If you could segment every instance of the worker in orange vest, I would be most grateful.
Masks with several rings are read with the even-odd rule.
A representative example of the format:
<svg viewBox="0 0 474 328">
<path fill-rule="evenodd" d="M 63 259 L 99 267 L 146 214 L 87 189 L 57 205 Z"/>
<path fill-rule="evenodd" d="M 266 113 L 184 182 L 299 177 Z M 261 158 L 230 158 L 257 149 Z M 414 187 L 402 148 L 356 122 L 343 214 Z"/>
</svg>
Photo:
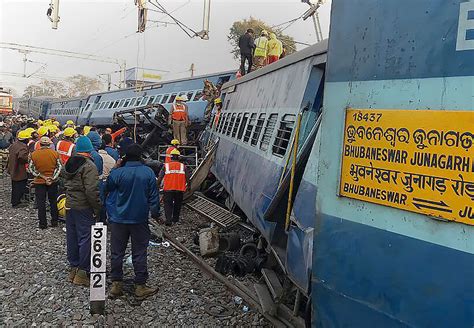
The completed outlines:
<svg viewBox="0 0 474 328">
<path fill-rule="evenodd" d="M 173 131 L 173 138 L 179 140 L 180 144 L 186 145 L 187 141 L 187 128 L 190 124 L 187 105 L 184 102 L 184 98 L 181 96 L 177 96 L 174 103 L 171 108 L 169 122 L 172 127 Z"/>
<path fill-rule="evenodd" d="M 169 226 L 179 221 L 180 212 L 184 193 L 187 190 L 189 178 L 189 174 L 185 164 L 180 162 L 180 153 L 177 149 L 171 150 L 171 162 L 165 163 L 158 177 L 158 185 L 160 185 L 163 180 L 163 198 L 165 214 L 166 219 L 165 224 Z"/>
<path fill-rule="evenodd" d="M 76 130 L 70 127 L 69 127 L 65 129 L 63 133 L 64 139 L 59 141 L 57 144 L 57 151 L 60 155 L 63 164 L 65 165 L 69 159 L 72 155 L 75 146 L 74 141 L 75 135 L 77 134 Z"/>
<path fill-rule="evenodd" d="M 215 108 L 215 112 L 213 126 L 216 131 L 218 125 L 222 109 L 222 99 L 220 98 L 218 98 L 214 100 Z"/>
<path fill-rule="evenodd" d="M 176 149 L 178 149 L 179 143 L 180 145 L 179 140 L 175 139 L 174 138 L 171 142 L 171 146 L 169 146 L 166 150 L 165 158 L 164 162 L 167 163 L 171 162 L 171 152 Z"/>
</svg>

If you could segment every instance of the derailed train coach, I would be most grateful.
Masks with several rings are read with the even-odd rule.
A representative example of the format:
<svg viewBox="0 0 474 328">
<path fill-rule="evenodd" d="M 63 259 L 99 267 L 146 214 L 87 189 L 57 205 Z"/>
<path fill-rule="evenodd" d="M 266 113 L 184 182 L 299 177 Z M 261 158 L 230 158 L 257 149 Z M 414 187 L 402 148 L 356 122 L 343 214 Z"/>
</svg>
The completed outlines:
<svg viewBox="0 0 474 328">
<path fill-rule="evenodd" d="M 474 323 L 474 283 L 474 212 L 472 208 L 474 181 L 472 150 L 474 51 L 472 34 L 473 2 L 435 0 L 431 1 L 355 1 L 333 0 L 329 44 L 315 45 L 224 86 L 224 106 L 217 128 L 211 130 L 218 143 L 213 172 L 235 202 L 270 244 L 283 269 L 282 280 L 290 280 L 311 302 L 312 326 L 324 327 L 472 327 Z M 289 188 L 285 182 L 292 166 L 291 153 L 298 113 L 302 114 L 289 226 L 286 230 Z M 387 153 L 400 153 L 389 159 Z M 460 160 L 461 165 L 448 164 Z"/>
</svg>

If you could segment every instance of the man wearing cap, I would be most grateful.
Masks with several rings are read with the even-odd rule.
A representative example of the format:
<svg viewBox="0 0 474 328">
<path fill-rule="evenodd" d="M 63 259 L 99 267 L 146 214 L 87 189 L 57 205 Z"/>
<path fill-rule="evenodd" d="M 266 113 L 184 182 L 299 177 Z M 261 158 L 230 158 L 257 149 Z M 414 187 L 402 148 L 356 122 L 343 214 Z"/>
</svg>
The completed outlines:
<svg viewBox="0 0 474 328">
<path fill-rule="evenodd" d="M 179 140 L 180 144 L 186 145 L 187 141 L 187 128 L 190 124 L 188 113 L 188 109 L 186 105 L 185 105 L 181 96 L 177 96 L 172 106 L 169 118 L 169 123 L 172 127 L 174 140 L 175 139 Z"/>
<path fill-rule="evenodd" d="M 172 141 L 171 139 L 171 144 L 166 150 L 165 154 L 165 158 L 164 162 L 167 163 L 171 162 L 171 152 L 176 149 L 178 149 L 179 144 L 179 140 L 175 139 L 173 139 Z"/>
<path fill-rule="evenodd" d="M 37 131 L 40 140 L 41 137 L 45 136 L 49 138 L 50 136 L 50 131 L 48 126 L 41 126 Z M 39 139 L 34 146 L 34 151 L 38 150 L 41 148 L 40 141 Z M 52 142 L 49 147 L 53 150 L 55 150 L 54 144 Z"/>
<path fill-rule="evenodd" d="M 57 181 L 61 171 L 62 165 L 60 157 L 58 153 L 50 148 L 52 142 L 48 137 L 44 136 L 39 139 L 41 147 L 39 150 L 34 151 L 31 155 L 31 159 L 29 163 L 29 170 L 34 177 L 36 204 L 38 208 L 39 229 L 47 229 L 46 210 L 46 196 L 47 196 L 50 204 L 51 226 L 54 227 L 58 225 L 58 211 L 57 206 L 58 186 Z"/>
<path fill-rule="evenodd" d="M 57 145 L 56 146 L 57 150 L 60 155 L 63 164 L 65 165 L 69 159 L 72 155 L 75 146 L 74 141 L 75 135 L 78 133 L 71 127 L 69 127 L 64 130 L 63 135 L 63 140 L 58 141 Z"/>
<path fill-rule="evenodd" d="M 13 208 L 25 206 L 27 204 L 21 204 L 21 200 L 26 190 L 27 184 L 27 176 L 26 165 L 28 162 L 28 149 L 27 144 L 30 137 L 29 133 L 26 131 L 20 131 L 18 134 L 17 139 L 9 148 L 9 155 L 7 165 L 7 171 L 11 178 L 12 184 L 11 203 Z"/>
<path fill-rule="evenodd" d="M 152 169 L 144 165 L 141 160 L 142 150 L 141 146 L 135 143 L 127 146 L 125 156 L 120 167 L 111 171 L 106 183 L 106 191 L 110 193 L 108 197 L 114 197 L 113 202 L 114 206 L 106 206 L 109 217 L 109 224 L 111 232 L 111 271 L 112 287 L 110 293 L 112 297 L 120 297 L 123 293 L 123 260 L 129 239 L 131 239 L 132 260 L 135 274 L 135 296 L 139 299 L 143 299 L 156 293 L 159 289 L 146 286 L 148 278 L 147 261 L 147 248 L 149 243 L 150 235 L 148 220 L 150 209 L 158 205 L 158 193 L 155 175 Z"/>
<path fill-rule="evenodd" d="M 180 152 L 176 149 L 171 152 L 171 162 L 165 163 L 159 175 L 157 183 L 159 186 L 163 180 L 163 198 L 166 221 L 166 225 L 168 226 L 179 221 L 180 212 L 184 193 L 186 191 L 189 180 L 189 173 L 185 165 L 180 162 Z"/>
<path fill-rule="evenodd" d="M 215 131 L 216 130 L 218 125 L 221 113 L 222 107 L 222 102 L 221 98 L 217 98 L 214 102 L 215 105 L 214 110 L 215 110 L 214 117 L 213 125 L 212 125 Z"/>
<path fill-rule="evenodd" d="M 114 148 L 113 147 L 113 140 L 111 135 L 106 133 L 102 137 L 102 142 L 105 146 L 104 145 L 104 149 L 107 153 L 109 155 L 116 161 L 119 159 L 119 152 Z"/>
<path fill-rule="evenodd" d="M 89 279 L 87 275 L 90 271 L 90 259 L 91 227 L 99 216 L 101 208 L 101 204 L 99 199 L 98 174 L 96 167 L 92 161 L 91 154 L 93 147 L 89 138 L 82 136 L 77 139 L 75 149 L 75 153 L 68 161 L 60 175 L 64 178 L 64 185 L 66 192 L 66 226 L 67 248 L 67 256 L 70 266 L 70 270 L 68 276 L 68 281 L 78 285 L 89 286 Z"/>
<path fill-rule="evenodd" d="M 91 156 L 97 168 L 99 176 L 103 174 L 103 160 L 99 153 L 98 152 L 99 149 L 102 145 L 102 140 L 100 136 L 96 130 L 90 130 L 90 131 L 87 135 L 87 136 L 90 140 L 94 148 L 92 152 L 91 151 Z"/>
</svg>

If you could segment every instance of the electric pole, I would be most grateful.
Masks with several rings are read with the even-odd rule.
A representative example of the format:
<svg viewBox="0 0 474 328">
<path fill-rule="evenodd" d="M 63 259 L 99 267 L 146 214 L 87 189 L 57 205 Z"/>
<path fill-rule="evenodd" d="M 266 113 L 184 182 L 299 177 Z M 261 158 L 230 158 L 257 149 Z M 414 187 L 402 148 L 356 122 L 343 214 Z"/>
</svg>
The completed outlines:
<svg viewBox="0 0 474 328">
<path fill-rule="evenodd" d="M 191 76 L 192 77 L 194 77 L 195 68 L 195 64 L 193 63 L 192 63 L 190 68 Z"/>
<path fill-rule="evenodd" d="M 52 24 L 52 29 L 57 29 L 60 18 L 59 17 L 59 0 L 53 0 L 51 1 L 52 7 L 52 18 L 51 16 Z"/>
</svg>

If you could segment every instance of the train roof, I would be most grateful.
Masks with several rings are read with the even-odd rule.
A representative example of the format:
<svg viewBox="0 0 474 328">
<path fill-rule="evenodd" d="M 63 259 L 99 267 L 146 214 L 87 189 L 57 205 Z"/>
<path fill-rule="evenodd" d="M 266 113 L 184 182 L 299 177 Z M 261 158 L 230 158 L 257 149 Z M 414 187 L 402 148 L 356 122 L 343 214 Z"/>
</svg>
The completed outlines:
<svg viewBox="0 0 474 328">
<path fill-rule="evenodd" d="M 326 55 L 328 48 L 328 39 L 327 39 L 289 55 L 273 64 L 269 65 L 245 75 L 238 79 L 232 80 L 224 84 L 222 88 L 223 91 L 228 88 L 232 86 L 247 82 L 254 79 L 293 64 L 300 61 L 304 60 L 309 57 L 320 55 L 324 55 L 320 63 L 326 62 Z"/>
<path fill-rule="evenodd" d="M 228 70 L 230 71 L 225 71 L 219 72 L 200 75 L 199 76 L 180 78 L 181 79 L 167 80 L 151 84 L 147 84 L 142 87 L 146 89 L 152 88 L 165 84 L 175 83 L 179 82 L 188 81 L 206 78 L 207 77 L 219 75 L 234 74 L 236 73 L 236 70 Z M 119 92 L 122 92 L 126 90 L 133 90 L 138 88 L 136 87 L 132 87 L 128 88 L 125 88 L 108 91 L 105 91 L 92 94 L 90 96 Z"/>
</svg>

